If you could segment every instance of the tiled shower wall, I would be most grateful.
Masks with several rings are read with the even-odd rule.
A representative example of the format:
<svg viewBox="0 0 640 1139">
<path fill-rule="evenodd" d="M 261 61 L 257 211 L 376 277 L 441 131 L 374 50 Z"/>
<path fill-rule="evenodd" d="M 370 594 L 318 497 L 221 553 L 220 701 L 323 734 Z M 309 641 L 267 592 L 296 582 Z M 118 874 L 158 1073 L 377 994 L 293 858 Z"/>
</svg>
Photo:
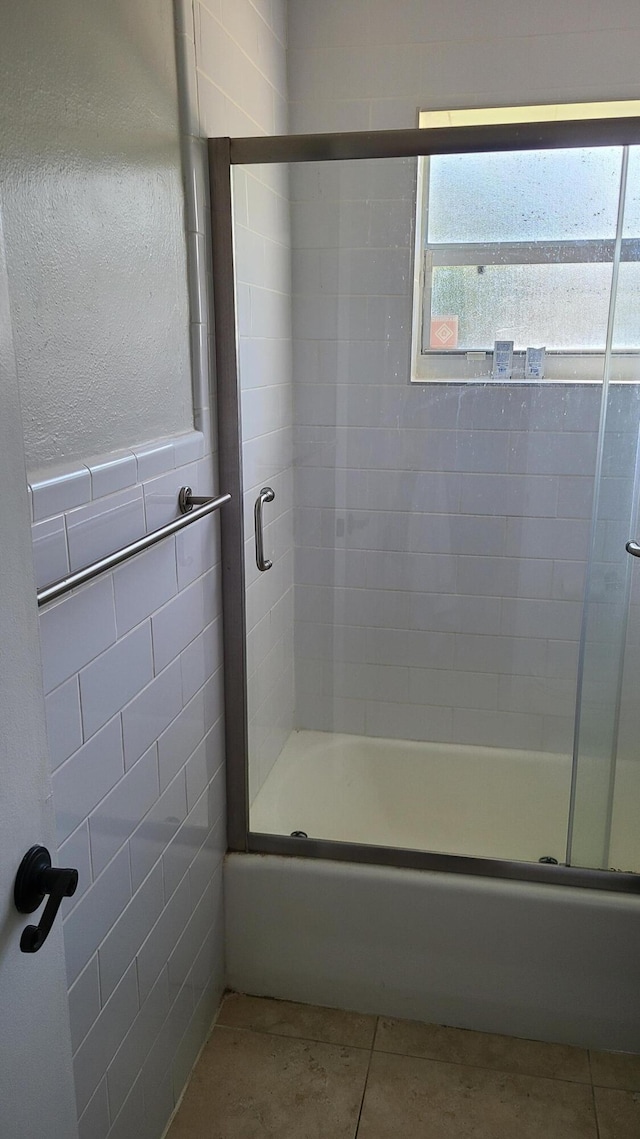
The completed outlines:
<svg viewBox="0 0 640 1139">
<path fill-rule="evenodd" d="M 222 990 L 222 858 L 226 848 L 219 567 L 219 521 L 217 515 L 203 520 L 40 611 L 43 671 L 60 863 L 79 868 L 79 891 L 65 904 L 64 931 L 76 1089 L 81 1136 L 160 1136 L 213 1018 Z M 196 432 L 67 470 L 66 476 L 32 480 L 34 554 L 39 587 L 78 569 L 177 516 L 177 490 L 185 484 L 202 495 L 214 492 L 215 456 L 205 455 L 204 436 Z"/>
<path fill-rule="evenodd" d="M 409 386 L 411 230 L 415 173 L 410 163 L 397 162 L 295 167 L 292 174 L 294 341 L 296 496 L 296 655 L 298 727 L 563 752 L 571 751 L 584 574 L 588 544 L 600 396 L 596 387 L 489 388 Z M 290 86 L 292 131 L 349 130 L 416 125 L 418 109 L 637 95 L 637 78 L 626 44 L 628 28 L 638 28 L 638 10 L 623 2 L 582 17 L 573 4 L 536 5 L 534 12 L 501 2 L 493 8 L 499 34 L 486 39 L 486 12 L 466 0 L 447 6 L 350 2 L 325 6 L 294 0 L 290 3 Z M 628 523 L 617 515 L 633 465 L 633 423 L 623 425 L 609 469 L 608 538 L 619 544 Z M 615 596 L 622 583 L 617 565 L 602 584 Z"/>
<path fill-rule="evenodd" d="M 264 166 L 234 170 L 234 221 L 244 464 L 250 796 L 254 798 L 293 728 L 293 546 L 291 445 L 292 417 L 290 241 L 288 173 L 284 168 Z M 194 4 L 192 25 L 193 46 L 187 36 L 187 60 L 192 54 L 192 86 L 202 132 L 210 137 L 286 133 L 288 126 L 286 62 L 286 5 L 283 0 L 253 4 L 245 0 L 221 0 Z M 256 568 L 253 507 L 261 487 L 271 485 L 276 499 L 264 508 L 264 533 L 266 552 L 274 567 L 262 575 Z M 192 158 L 197 169 L 204 169 L 203 144 L 194 140 Z"/>
</svg>

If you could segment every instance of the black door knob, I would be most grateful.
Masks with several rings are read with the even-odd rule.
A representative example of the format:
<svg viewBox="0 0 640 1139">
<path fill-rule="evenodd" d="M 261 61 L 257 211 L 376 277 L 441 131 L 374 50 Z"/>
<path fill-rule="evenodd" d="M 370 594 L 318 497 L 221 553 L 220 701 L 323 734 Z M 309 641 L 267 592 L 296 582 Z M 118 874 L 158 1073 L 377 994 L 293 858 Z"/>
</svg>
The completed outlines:
<svg viewBox="0 0 640 1139">
<path fill-rule="evenodd" d="M 14 900 L 17 910 L 22 913 L 33 913 L 41 904 L 47 894 L 48 901 L 39 924 L 26 926 L 21 935 L 20 948 L 25 953 L 36 953 L 43 945 L 50 931 L 63 898 L 74 895 L 78 884 L 78 872 L 74 869 L 53 868 L 49 851 L 43 846 L 35 845 L 25 854 L 17 873 L 14 888 Z"/>
</svg>

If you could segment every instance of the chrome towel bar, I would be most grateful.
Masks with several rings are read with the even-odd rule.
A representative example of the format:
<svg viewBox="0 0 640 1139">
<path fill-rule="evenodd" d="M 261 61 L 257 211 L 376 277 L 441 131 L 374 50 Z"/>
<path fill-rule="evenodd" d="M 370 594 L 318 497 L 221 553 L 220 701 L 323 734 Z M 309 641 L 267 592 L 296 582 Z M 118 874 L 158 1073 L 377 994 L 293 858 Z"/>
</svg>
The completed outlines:
<svg viewBox="0 0 640 1139">
<path fill-rule="evenodd" d="M 201 518 L 219 509 L 232 498 L 230 494 L 207 498 L 192 495 L 190 487 L 182 487 L 179 493 L 178 501 L 182 516 L 155 530 L 115 552 L 81 569 L 38 591 L 37 602 L 40 606 L 57 599 L 73 589 L 120 564 Z"/>
</svg>

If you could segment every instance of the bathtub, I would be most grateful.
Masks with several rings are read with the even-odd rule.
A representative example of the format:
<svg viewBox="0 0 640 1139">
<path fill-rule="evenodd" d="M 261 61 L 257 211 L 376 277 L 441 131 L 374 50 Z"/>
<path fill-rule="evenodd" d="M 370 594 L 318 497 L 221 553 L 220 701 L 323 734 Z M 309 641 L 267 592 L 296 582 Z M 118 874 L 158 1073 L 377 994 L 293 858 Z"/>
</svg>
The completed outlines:
<svg viewBox="0 0 640 1139">
<path fill-rule="evenodd" d="M 565 860 L 571 772 L 571 756 L 529 751 L 416 742 L 310 731 L 293 731 L 251 808 L 251 830 L 264 833 L 289 835 L 299 829 L 311 837 L 474 856 L 535 861 L 548 855 L 560 862 Z"/>
<path fill-rule="evenodd" d="M 241 992 L 593 1048 L 640 1052 L 640 895 L 561 885 L 274 854 L 236 853 L 225 859 L 225 887 L 228 987 Z M 305 830 L 311 836 L 513 858 L 564 857 L 569 769 L 568 757 L 335 736 L 297 731 L 290 739 L 251 808 L 251 830 L 271 834 Z"/>
</svg>

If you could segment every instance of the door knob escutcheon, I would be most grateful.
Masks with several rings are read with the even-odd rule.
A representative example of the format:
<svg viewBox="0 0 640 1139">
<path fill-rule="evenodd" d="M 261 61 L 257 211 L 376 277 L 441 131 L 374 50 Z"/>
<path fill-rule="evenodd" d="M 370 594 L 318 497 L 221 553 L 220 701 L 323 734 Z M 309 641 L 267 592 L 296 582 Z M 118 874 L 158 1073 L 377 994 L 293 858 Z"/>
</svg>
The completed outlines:
<svg viewBox="0 0 640 1139">
<path fill-rule="evenodd" d="M 74 894 L 78 884 L 78 870 L 69 868 L 52 868 L 50 852 L 43 846 L 35 844 L 25 855 L 18 869 L 14 887 L 14 900 L 17 910 L 21 913 L 32 913 L 41 905 L 48 894 L 48 900 L 39 924 L 26 926 L 21 934 L 20 947 L 24 953 L 34 953 L 40 949 L 46 940 L 63 899 Z"/>
</svg>

